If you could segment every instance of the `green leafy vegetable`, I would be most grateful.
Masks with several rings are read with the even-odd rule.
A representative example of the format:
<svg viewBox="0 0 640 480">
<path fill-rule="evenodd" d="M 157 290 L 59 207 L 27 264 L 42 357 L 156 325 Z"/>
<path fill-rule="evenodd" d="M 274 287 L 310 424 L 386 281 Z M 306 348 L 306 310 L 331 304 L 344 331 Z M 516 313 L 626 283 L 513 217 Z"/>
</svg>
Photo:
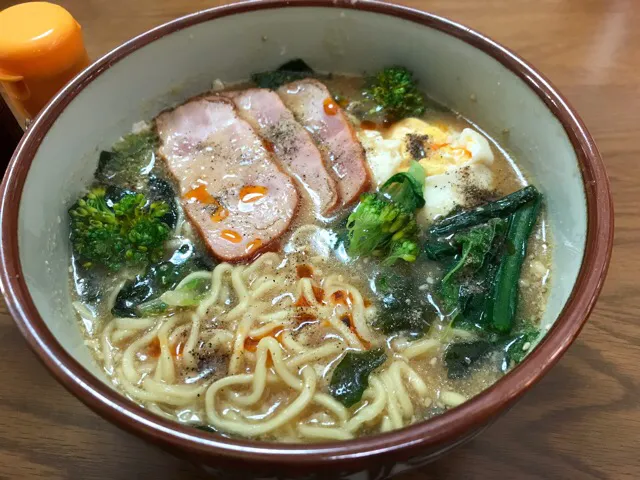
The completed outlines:
<svg viewBox="0 0 640 480">
<path fill-rule="evenodd" d="M 480 293 L 482 284 L 489 280 L 490 269 L 485 269 L 484 274 L 480 279 L 474 276 L 483 266 L 487 256 L 496 243 L 496 239 L 503 235 L 507 224 L 505 220 L 497 218 L 486 223 L 455 234 L 451 243 L 458 246 L 461 250 L 460 255 L 456 256 L 451 266 L 441 281 L 441 294 L 445 308 L 450 312 L 461 305 L 461 296 L 465 298 L 465 288 L 468 293 L 475 291 Z"/>
<path fill-rule="evenodd" d="M 518 301 L 519 283 L 522 265 L 525 258 L 528 242 L 540 209 L 541 198 L 539 194 L 536 199 L 528 204 L 521 207 L 511 215 L 506 241 L 512 247 L 512 251 L 502 256 L 496 275 L 493 291 L 488 304 L 488 315 L 495 330 L 504 333 L 509 332 L 513 325 Z"/>
<path fill-rule="evenodd" d="M 418 162 L 414 161 L 410 164 L 409 171 L 398 173 L 389 178 L 381 187 L 380 191 L 385 197 L 402 206 L 407 210 L 412 211 L 425 206 L 425 200 L 423 192 L 426 175 L 423 167 Z"/>
<path fill-rule="evenodd" d="M 395 121 L 403 118 L 422 115 L 425 110 L 425 100 L 417 85 L 412 73 L 406 67 L 395 66 L 384 69 L 368 80 L 368 84 L 363 93 L 365 97 L 372 101 L 375 105 L 368 114 L 373 115 L 381 114 L 388 120 Z"/>
<path fill-rule="evenodd" d="M 470 371 L 470 367 L 474 365 L 480 360 L 487 357 L 491 353 L 493 346 L 492 342 L 485 340 L 479 340 L 471 342 L 456 343 L 449 346 L 446 351 L 444 357 L 444 362 L 448 372 L 448 377 L 454 379 L 462 378 L 468 375 Z"/>
<path fill-rule="evenodd" d="M 163 293 L 173 288 L 186 276 L 191 272 L 205 267 L 190 242 L 186 243 L 176 250 L 167 261 L 154 264 L 149 266 L 144 273 L 125 283 L 118 293 L 112 312 L 115 317 L 139 317 L 161 312 L 166 310 L 166 303 L 164 307 L 159 302 L 151 303 Z"/>
<path fill-rule="evenodd" d="M 170 306 L 183 307 L 197 306 L 211 288 L 211 275 L 192 278 L 186 277 L 175 289 L 163 293 L 160 298 L 164 303 Z"/>
<path fill-rule="evenodd" d="M 255 73 L 251 77 L 252 81 L 260 88 L 276 89 L 285 84 L 294 81 L 315 76 L 315 72 L 301 59 L 294 59 L 282 65 L 277 70 Z"/>
<path fill-rule="evenodd" d="M 161 220 L 171 228 L 175 228 L 178 217 L 178 205 L 176 199 L 176 195 L 173 186 L 168 181 L 153 175 L 149 177 L 148 182 L 149 198 L 153 201 L 160 201 L 164 202 L 169 206 L 169 210 Z"/>
<path fill-rule="evenodd" d="M 428 259 L 435 261 L 442 261 L 455 255 L 458 253 L 458 248 L 453 242 L 446 240 L 445 241 L 432 239 L 423 245 L 423 249 Z"/>
<path fill-rule="evenodd" d="M 502 372 L 506 372 L 512 363 L 517 364 L 523 360 L 540 333 L 537 329 L 532 326 L 527 326 L 519 333 L 507 339 L 504 343 L 503 351 L 504 353 L 504 358 L 501 367 Z"/>
<path fill-rule="evenodd" d="M 159 298 L 163 293 L 177 286 L 179 282 L 191 272 L 196 270 L 208 268 L 199 255 L 197 255 L 191 243 L 185 243 L 177 250 L 173 254 L 168 260 L 149 266 L 144 273 L 127 282 L 121 289 L 116 298 L 112 313 L 115 317 L 137 317 L 163 313 L 169 306 Z"/>
<path fill-rule="evenodd" d="M 398 259 L 409 261 L 415 261 L 419 250 L 417 237 L 418 229 L 414 213 L 415 209 L 424 205 L 424 200 L 422 192 L 424 185 L 424 172 L 422 167 L 414 161 L 409 171 L 395 175 L 386 182 L 377 193 L 367 193 L 362 195 L 359 204 L 349 217 L 347 222 L 348 238 L 348 253 L 353 256 L 375 254 L 386 257 L 386 263 L 391 264 Z"/>
<path fill-rule="evenodd" d="M 448 272 L 442 280 L 446 282 L 459 272 L 465 270 L 474 272 L 483 265 L 485 257 L 490 250 L 497 230 L 501 229 L 506 223 L 500 219 L 492 219 L 487 223 L 470 229 L 470 230 L 456 234 L 453 241 L 462 246 L 462 252 L 457 262 Z"/>
<path fill-rule="evenodd" d="M 71 228 L 71 242 L 74 253 L 86 269 L 98 264 L 114 271 L 126 266 L 139 266 L 151 261 L 155 261 L 161 256 L 163 243 L 168 237 L 171 228 L 162 220 L 169 210 L 169 206 L 164 202 L 151 202 L 142 194 L 127 191 L 121 194 L 115 201 L 107 197 L 107 189 L 97 186 L 79 200 L 69 209 Z"/>
<path fill-rule="evenodd" d="M 380 272 L 374 282 L 374 289 L 379 301 L 376 317 L 372 325 L 386 335 L 404 331 L 410 338 L 419 338 L 427 331 L 435 316 L 435 310 L 418 289 L 419 282 L 406 272 L 399 272 L 395 269 L 388 269 Z"/>
<path fill-rule="evenodd" d="M 155 149 L 158 144 L 158 138 L 154 130 L 148 130 L 140 133 L 127 135 L 113 146 L 111 151 L 105 151 L 101 152 L 95 177 L 98 182 L 106 184 L 113 184 L 130 187 L 135 186 L 140 177 L 149 174 L 155 163 Z"/>
<path fill-rule="evenodd" d="M 470 342 L 461 342 L 450 345 L 445 352 L 444 359 L 445 365 L 448 371 L 448 378 L 457 379 L 463 378 L 470 374 L 473 366 L 477 365 L 480 361 L 496 355 L 500 361 L 500 368 L 504 373 L 514 364 L 520 363 L 524 358 L 539 335 L 539 331 L 532 326 L 526 326 L 519 332 L 509 336 L 490 335 L 489 337 Z"/>
<path fill-rule="evenodd" d="M 420 305 L 407 310 L 407 305 L 403 300 L 402 295 L 395 295 L 388 295 L 383 298 L 381 303 L 382 305 L 378 312 L 378 316 L 372 325 L 386 335 L 388 335 L 399 332 L 406 332 L 409 337 L 417 338 L 422 336 L 429 327 L 434 316 L 434 312 L 424 306 Z"/>
<path fill-rule="evenodd" d="M 530 185 L 498 200 L 484 204 L 470 210 L 457 211 L 434 223 L 430 228 L 430 234 L 435 237 L 440 237 L 452 234 L 463 229 L 475 226 L 484 223 L 493 218 L 508 216 L 522 206 L 530 202 L 539 198 L 540 194 L 536 188 Z"/>
<path fill-rule="evenodd" d="M 384 363 L 386 359 L 386 355 L 383 348 L 362 352 L 348 351 L 333 372 L 329 387 L 331 395 L 346 407 L 350 407 L 360 401 L 364 392 L 368 386 L 368 379 L 370 374 Z"/>
</svg>

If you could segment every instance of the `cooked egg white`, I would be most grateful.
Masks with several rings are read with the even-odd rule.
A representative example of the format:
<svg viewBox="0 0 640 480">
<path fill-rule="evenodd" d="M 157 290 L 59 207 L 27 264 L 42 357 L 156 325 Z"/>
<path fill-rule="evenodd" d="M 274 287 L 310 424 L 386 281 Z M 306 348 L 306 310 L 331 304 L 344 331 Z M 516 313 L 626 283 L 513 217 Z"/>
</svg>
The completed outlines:
<svg viewBox="0 0 640 480">
<path fill-rule="evenodd" d="M 406 170 L 411 160 L 417 157 L 426 174 L 425 193 L 426 206 L 418 212 L 418 222 L 429 225 L 437 216 L 448 214 L 456 205 L 466 205 L 465 191 L 471 187 L 490 191 L 493 187 L 493 175 L 491 167 L 495 158 L 486 137 L 468 127 L 459 132 L 443 124 L 432 124 L 416 118 L 408 118 L 396 123 L 383 133 L 375 130 L 359 130 L 358 136 L 365 149 L 368 162 L 375 181 L 378 187 L 395 173 Z"/>
</svg>

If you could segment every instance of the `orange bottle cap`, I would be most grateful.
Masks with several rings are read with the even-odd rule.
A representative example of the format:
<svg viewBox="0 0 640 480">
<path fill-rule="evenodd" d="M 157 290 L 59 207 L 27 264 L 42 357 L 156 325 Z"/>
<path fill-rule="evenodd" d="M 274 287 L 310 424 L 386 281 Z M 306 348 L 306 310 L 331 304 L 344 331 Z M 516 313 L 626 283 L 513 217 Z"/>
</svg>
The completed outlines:
<svg viewBox="0 0 640 480">
<path fill-rule="evenodd" d="M 16 5 L 0 11 L 0 81 L 11 98 L 22 103 L 21 108 L 32 116 L 69 80 L 89 63 L 82 37 L 81 26 L 63 7 L 47 2 L 31 2 Z"/>
<path fill-rule="evenodd" d="M 63 7 L 46 2 L 33 2 L 12 6 L 0 12 L 0 79 L 11 81 L 2 76 L 23 77 L 34 75 L 53 74 L 66 69 L 76 60 L 79 51 L 84 51 L 80 25 L 75 20 Z"/>
</svg>

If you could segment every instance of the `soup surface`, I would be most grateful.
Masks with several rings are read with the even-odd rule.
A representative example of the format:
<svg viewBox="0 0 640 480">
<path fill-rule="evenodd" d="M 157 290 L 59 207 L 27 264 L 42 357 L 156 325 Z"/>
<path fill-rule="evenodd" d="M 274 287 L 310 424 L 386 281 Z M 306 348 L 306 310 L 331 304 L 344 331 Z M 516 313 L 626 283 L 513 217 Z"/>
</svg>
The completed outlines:
<svg viewBox="0 0 640 480">
<path fill-rule="evenodd" d="M 128 397 L 158 415 L 222 435 L 286 442 L 341 440 L 395 429 L 438 415 L 483 391 L 524 358 L 541 335 L 538 327 L 546 300 L 551 252 L 541 196 L 505 151 L 475 125 L 427 99 L 406 70 L 395 66 L 369 78 L 318 74 L 297 59 L 277 70 L 254 75 L 249 83 L 227 86 L 215 81 L 214 90 L 138 125 L 108 152 L 101 152 L 93 186 L 70 209 L 73 301 L 91 349 L 111 381 Z"/>
</svg>

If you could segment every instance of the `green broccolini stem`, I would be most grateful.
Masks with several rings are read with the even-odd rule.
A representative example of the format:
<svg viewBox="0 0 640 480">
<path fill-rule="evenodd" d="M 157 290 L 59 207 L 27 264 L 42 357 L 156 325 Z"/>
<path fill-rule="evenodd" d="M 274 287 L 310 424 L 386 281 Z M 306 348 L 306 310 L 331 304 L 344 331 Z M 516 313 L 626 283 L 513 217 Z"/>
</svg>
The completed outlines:
<svg viewBox="0 0 640 480">
<path fill-rule="evenodd" d="M 488 317 L 494 329 L 502 333 L 508 333 L 513 327 L 518 300 L 519 282 L 522 265 L 526 256 L 528 241 L 537 219 L 541 203 L 541 195 L 537 194 L 534 200 L 521 207 L 511 214 L 506 240 L 507 244 L 513 246 L 513 253 L 502 255 L 494 283 L 493 292 L 488 302 Z"/>
<path fill-rule="evenodd" d="M 429 232 L 431 235 L 436 237 L 449 235 L 463 229 L 478 225 L 484 223 L 493 218 L 500 217 L 505 217 L 511 214 L 524 205 L 537 199 L 540 195 L 539 191 L 534 186 L 530 185 L 517 191 L 498 200 L 477 207 L 473 209 L 454 214 L 446 217 L 436 222 L 430 227 Z"/>
</svg>

